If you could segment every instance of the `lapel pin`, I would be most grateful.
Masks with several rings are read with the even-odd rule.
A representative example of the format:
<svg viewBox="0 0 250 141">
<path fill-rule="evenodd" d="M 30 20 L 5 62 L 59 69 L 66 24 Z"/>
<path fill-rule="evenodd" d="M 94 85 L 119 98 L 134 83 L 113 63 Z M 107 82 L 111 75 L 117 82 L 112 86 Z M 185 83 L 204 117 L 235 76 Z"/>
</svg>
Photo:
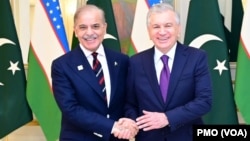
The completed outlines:
<svg viewBox="0 0 250 141">
<path fill-rule="evenodd" d="M 84 69 L 82 65 L 78 65 L 80 66 L 77 66 L 79 72 L 80 71 Z"/>
<path fill-rule="evenodd" d="M 119 65 L 118 64 L 115 60 L 114 65 L 115 66 Z"/>
</svg>

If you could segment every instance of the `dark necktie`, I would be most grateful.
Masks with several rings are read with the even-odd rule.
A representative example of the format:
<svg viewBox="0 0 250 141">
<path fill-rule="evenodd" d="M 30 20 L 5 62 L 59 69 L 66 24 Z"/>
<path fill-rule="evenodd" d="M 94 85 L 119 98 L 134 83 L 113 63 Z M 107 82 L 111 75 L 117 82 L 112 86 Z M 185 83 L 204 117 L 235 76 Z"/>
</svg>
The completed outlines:
<svg viewBox="0 0 250 141">
<path fill-rule="evenodd" d="M 93 57 L 93 70 L 95 73 L 98 80 L 99 84 L 101 87 L 102 92 L 103 96 L 104 99 L 107 100 L 106 97 L 106 90 L 104 78 L 103 72 L 101 64 L 97 58 L 98 53 L 94 52 L 92 53 Z"/>
<path fill-rule="evenodd" d="M 164 102 L 166 101 L 168 88 L 169 83 L 170 73 L 168 65 L 168 61 L 169 57 L 167 55 L 163 55 L 161 58 L 162 62 L 163 62 L 163 66 L 160 76 L 160 87 L 162 95 Z"/>
</svg>

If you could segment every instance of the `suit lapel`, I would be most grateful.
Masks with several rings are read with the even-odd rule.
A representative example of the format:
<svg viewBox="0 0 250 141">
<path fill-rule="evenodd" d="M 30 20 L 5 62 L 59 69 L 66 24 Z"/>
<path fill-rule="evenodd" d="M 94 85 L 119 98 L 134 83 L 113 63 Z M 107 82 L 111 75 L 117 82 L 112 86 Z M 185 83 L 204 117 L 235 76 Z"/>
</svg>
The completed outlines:
<svg viewBox="0 0 250 141">
<path fill-rule="evenodd" d="M 80 48 L 81 47 L 78 47 L 74 49 L 70 60 L 68 65 L 70 65 L 73 71 L 84 81 L 88 84 L 102 97 L 101 87 L 99 85 L 97 79 L 92 79 L 95 78 L 95 75 L 86 57 Z M 82 84 L 84 84 L 83 82 Z"/>
<path fill-rule="evenodd" d="M 142 61 L 144 71 L 145 71 L 150 83 L 150 85 L 151 85 L 155 95 L 162 105 L 164 105 L 164 103 L 161 93 L 157 78 L 156 73 L 154 62 L 154 47 L 152 47 L 143 57 L 141 61 Z"/>
<path fill-rule="evenodd" d="M 110 95 L 110 104 L 112 99 L 113 98 L 118 84 L 117 85 L 118 80 L 117 82 L 118 77 L 117 76 L 120 69 L 120 66 L 119 66 L 121 62 L 116 58 L 115 54 L 112 54 L 108 49 L 104 48 L 105 52 L 108 65 L 110 77 L 111 92 Z"/>
<path fill-rule="evenodd" d="M 169 86 L 167 99 L 166 103 L 168 106 L 168 104 L 171 100 L 172 96 L 173 98 L 174 91 L 180 78 L 182 72 L 184 68 L 184 66 L 186 63 L 187 59 L 187 55 L 185 49 L 185 47 L 178 43 L 177 46 L 175 55 L 172 69 L 170 77 L 170 81 Z"/>
</svg>

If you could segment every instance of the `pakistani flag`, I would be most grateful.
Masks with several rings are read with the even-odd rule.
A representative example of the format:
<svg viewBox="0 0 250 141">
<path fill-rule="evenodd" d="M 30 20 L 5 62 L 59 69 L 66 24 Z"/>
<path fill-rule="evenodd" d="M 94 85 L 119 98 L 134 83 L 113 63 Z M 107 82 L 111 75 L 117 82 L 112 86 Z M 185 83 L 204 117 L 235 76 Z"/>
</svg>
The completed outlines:
<svg viewBox="0 0 250 141">
<path fill-rule="evenodd" d="M 22 126 L 32 120 L 32 113 L 28 105 L 26 98 L 26 82 L 24 66 L 22 58 L 21 51 L 16 31 L 10 5 L 9 0 L 0 0 L 0 28 L 1 26 L 0 35 L 0 139 L 7 135 L 16 129 Z"/>
<path fill-rule="evenodd" d="M 237 112 L 234 97 L 232 85 L 232 81 L 230 71 L 228 53 L 223 27 L 222 19 L 220 14 L 217 0 L 203 0 L 205 1 L 197 0 L 191 0 L 188 14 L 186 30 L 185 35 L 185 39 L 184 43 L 191 46 L 195 47 L 200 48 L 206 51 L 208 55 L 208 61 L 211 75 L 212 79 L 213 93 L 213 103 L 211 111 L 203 117 L 206 124 L 238 124 Z"/>
<path fill-rule="evenodd" d="M 54 59 L 66 53 L 69 49 L 62 18 L 60 8 L 59 1 L 51 0 L 38 0 L 35 6 L 35 11 L 34 15 L 33 28 L 31 35 L 31 44 L 29 52 L 28 67 L 28 74 L 27 95 L 29 104 L 39 123 L 47 140 L 48 141 L 56 141 L 59 137 L 60 128 L 61 120 L 61 113 L 57 105 L 52 91 L 51 68 L 51 64 Z"/>
<path fill-rule="evenodd" d="M 246 5 L 246 9 L 244 13 L 243 22 L 241 32 L 241 38 L 239 46 L 237 63 L 236 74 L 235 93 L 235 97 L 236 103 L 240 112 L 241 113 L 243 118 L 247 124 L 250 124 L 250 110 L 249 112 L 250 106 L 250 101 L 249 103 L 250 97 L 250 90 L 249 85 L 250 79 L 249 75 L 250 65 L 250 39 L 249 41 L 250 33 L 250 26 L 249 28 L 250 22 L 250 1 L 248 0 L 247 4 Z"/>
<path fill-rule="evenodd" d="M 113 11 L 112 4 L 111 0 L 87 0 L 87 4 L 92 4 L 97 6 L 102 9 L 104 11 L 107 24 L 107 33 L 104 37 L 104 40 L 103 45 L 108 48 L 112 49 L 119 52 L 121 51 L 119 38 L 116 25 L 115 19 Z M 79 44 L 77 38 L 76 38 L 73 33 L 72 49 L 74 48 Z"/>
</svg>

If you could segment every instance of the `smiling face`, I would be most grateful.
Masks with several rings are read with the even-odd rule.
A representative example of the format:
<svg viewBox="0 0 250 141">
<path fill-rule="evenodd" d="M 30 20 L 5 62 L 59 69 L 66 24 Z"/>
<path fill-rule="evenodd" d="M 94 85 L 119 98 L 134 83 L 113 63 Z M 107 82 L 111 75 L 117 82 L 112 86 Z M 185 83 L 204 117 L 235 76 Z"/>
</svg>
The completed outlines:
<svg viewBox="0 0 250 141">
<path fill-rule="evenodd" d="M 170 10 L 164 10 L 166 11 L 156 12 L 151 14 L 148 18 L 148 23 L 147 27 L 150 38 L 153 42 L 154 44 L 161 52 L 166 53 L 171 49 L 178 39 L 180 32 L 180 26 L 178 22 L 177 24 L 177 20 L 175 12 Z"/>
<path fill-rule="evenodd" d="M 104 16 L 101 10 L 97 8 L 92 6 L 88 6 L 88 7 L 83 8 L 76 14 L 74 22 L 75 22 L 74 27 L 75 36 L 77 37 L 80 43 L 84 47 L 88 50 L 92 51 L 96 51 L 99 46 L 102 42 L 106 33 L 106 31 L 107 25 L 105 21 Z"/>
</svg>

